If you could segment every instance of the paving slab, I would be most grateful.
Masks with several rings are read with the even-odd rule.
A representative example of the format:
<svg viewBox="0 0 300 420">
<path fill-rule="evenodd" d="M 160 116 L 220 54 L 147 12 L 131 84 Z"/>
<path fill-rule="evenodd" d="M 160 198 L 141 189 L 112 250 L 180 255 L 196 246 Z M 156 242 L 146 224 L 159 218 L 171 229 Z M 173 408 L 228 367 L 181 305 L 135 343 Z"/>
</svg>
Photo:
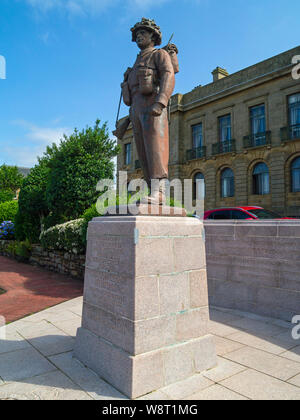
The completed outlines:
<svg viewBox="0 0 300 420">
<path fill-rule="evenodd" d="M 300 363 L 300 346 L 298 346 L 292 349 L 293 350 L 283 352 L 280 356 L 288 359 L 293 360 L 299 363 Z"/>
<path fill-rule="evenodd" d="M 48 372 L 55 370 L 55 367 L 45 358 L 37 351 L 33 347 L 20 350 L 14 351 L 0 355 L 0 376 L 5 382 L 21 380 L 25 379 Z"/>
<path fill-rule="evenodd" d="M 204 389 L 213 384 L 213 382 L 201 374 L 197 374 L 187 379 L 168 386 L 161 389 L 161 391 L 169 396 L 175 400 L 184 398 L 192 394 L 197 391 Z"/>
<path fill-rule="evenodd" d="M 138 400 L 163 400 L 167 401 L 168 400 L 172 400 L 172 398 L 163 392 L 161 391 L 155 391 L 153 392 L 148 394 L 144 396 L 135 399 Z"/>
<path fill-rule="evenodd" d="M 223 324 L 227 324 L 231 322 L 240 320 L 241 317 L 237 315 L 226 312 L 223 312 L 219 310 L 214 309 L 210 309 L 209 312 L 211 321 L 220 322 Z"/>
<path fill-rule="evenodd" d="M 74 316 L 77 317 L 69 320 L 59 321 L 61 320 L 53 321 L 52 320 L 53 325 L 61 330 L 67 334 L 75 338 L 76 336 L 77 330 L 81 325 L 81 318 L 77 315 Z"/>
<path fill-rule="evenodd" d="M 86 392 L 82 390 L 71 381 L 62 372 L 56 371 L 34 377 L 21 382 L 14 382 L 1 386 L 0 387 L 0 399 L 31 400 L 93 400 Z"/>
<path fill-rule="evenodd" d="M 59 369 L 63 372 L 75 383 L 87 392 L 93 399 L 100 400 L 127 400 L 128 398 L 122 394 L 106 382 L 99 378 L 94 372 L 83 365 L 77 359 L 73 357 L 73 352 L 69 352 L 67 353 L 50 357 L 50 361 Z"/>
<path fill-rule="evenodd" d="M 204 390 L 196 393 L 187 397 L 186 399 L 189 400 L 247 400 L 249 399 L 245 397 L 222 386 L 223 385 L 215 384 Z"/>
<path fill-rule="evenodd" d="M 26 348 L 30 348 L 30 344 L 14 330 L 10 330 L 6 331 L 6 336 L 5 340 L 4 340 L 0 338 L 0 354 L 6 353 Z"/>
<path fill-rule="evenodd" d="M 209 326 L 208 328 L 210 333 L 221 337 L 226 337 L 237 332 L 237 328 L 232 327 L 228 325 L 224 324 L 220 322 L 211 321 L 209 322 Z"/>
<path fill-rule="evenodd" d="M 69 335 L 64 332 L 55 326 L 45 320 L 34 324 L 22 329 L 20 333 L 31 345 L 37 349 L 46 356 L 62 353 L 72 350 L 74 346 L 74 339 Z"/>
<path fill-rule="evenodd" d="M 294 385 L 299 387 L 300 389 L 300 375 L 296 375 L 295 377 L 291 378 L 288 382 Z"/>
<path fill-rule="evenodd" d="M 264 336 L 268 336 L 271 337 L 286 332 L 285 328 L 274 325 L 264 322 L 248 318 L 241 318 L 241 319 L 230 322 L 231 327 L 249 332 L 251 332 L 258 335 L 263 334 Z"/>
<path fill-rule="evenodd" d="M 262 338 L 260 335 L 259 337 L 252 333 L 242 332 L 238 332 L 228 336 L 227 338 L 233 341 L 252 347 L 271 353 L 278 355 L 294 347 L 295 344 L 289 340 L 286 340 L 275 337 L 268 337 Z"/>
<path fill-rule="evenodd" d="M 244 347 L 244 344 L 239 343 L 239 342 L 228 339 L 223 337 L 215 336 L 214 339 L 216 346 L 216 352 L 218 356 L 220 356 L 238 349 Z"/>
<path fill-rule="evenodd" d="M 243 347 L 243 348 L 224 355 L 223 357 L 247 367 L 251 368 L 282 380 L 287 380 L 299 373 L 300 373 L 300 363 L 295 362 L 282 357 L 253 348 L 247 347 Z"/>
<path fill-rule="evenodd" d="M 221 385 L 233 391 L 243 395 L 252 400 L 300 400 L 300 389 L 293 385 L 259 372 L 249 369 L 221 382 Z"/>
<path fill-rule="evenodd" d="M 140 397 L 141 400 L 216 400 L 261 399 L 300 399 L 300 380 L 299 341 L 292 339 L 290 327 L 286 328 L 274 319 L 253 317 L 246 313 L 223 309 L 213 311 L 215 320 L 210 322 L 210 330 L 215 332 L 214 338 L 219 356 L 217 366 L 203 373 Z M 83 298 L 79 297 L 9 324 L 6 328 L 6 340 L 0 340 L 0 399 L 60 399 L 127 400 L 125 396 L 73 357 L 74 334 L 80 323 Z M 222 314 L 224 314 L 224 322 L 222 323 Z"/>
<path fill-rule="evenodd" d="M 216 367 L 207 371 L 203 374 L 204 376 L 212 381 L 217 382 L 219 382 L 238 373 L 247 369 L 246 367 L 239 364 L 223 358 L 222 357 L 218 357 L 218 363 Z"/>
</svg>

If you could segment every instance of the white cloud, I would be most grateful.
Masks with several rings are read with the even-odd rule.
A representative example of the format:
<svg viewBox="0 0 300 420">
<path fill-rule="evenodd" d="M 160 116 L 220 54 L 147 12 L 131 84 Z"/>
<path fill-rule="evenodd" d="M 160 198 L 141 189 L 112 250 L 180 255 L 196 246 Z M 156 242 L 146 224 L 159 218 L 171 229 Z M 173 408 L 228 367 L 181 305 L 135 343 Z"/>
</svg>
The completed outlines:
<svg viewBox="0 0 300 420">
<path fill-rule="evenodd" d="M 24 120 L 12 121 L 13 124 L 24 128 L 25 132 L 23 140 L 17 140 L 13 142 L 14 146 L 9 146 L 4 147 L 4 152 L 9 160 L 15 162 L 14 164 L 21 166 L 34 166 L 37 162 L 37 156 L 41 157 L 46 150 L 46 146 L 54 143 L 58 144 L 63 137 L 63 134 L 69 135 L 74 131 L 67 127 L 40 127 Z"/>
</svg>

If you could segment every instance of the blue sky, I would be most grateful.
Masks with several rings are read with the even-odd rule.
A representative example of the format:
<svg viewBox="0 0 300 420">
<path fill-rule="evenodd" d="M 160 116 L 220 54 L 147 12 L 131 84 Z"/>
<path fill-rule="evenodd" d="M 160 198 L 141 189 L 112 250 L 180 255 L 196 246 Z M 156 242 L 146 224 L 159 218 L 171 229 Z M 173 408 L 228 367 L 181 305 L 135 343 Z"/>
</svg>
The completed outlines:
<svg viewBox="0 0 300 420">
<path fill-rule="evenodd" d="M 0 0 L 0 54 L 6 58 L 7 78 L 0 81 L 0 163 L 15 164 L 22 166 L 34 166 L 37 154 L 41 156 L 47 145 L 59 141 L 63 133 L 71 133 L 75 127 L 80 129 L 95 122 L 97 118 L 108 122 L 110 131 L 114 129 L 123 72 L 134 63 L 138 49 L 131 41 L 130 28 L 143 16 L 155 19 L 163 34 L 163 46 L 174 31 L 173 42 L 177 44 L 179 51 L 180 72 L 177 76 L 175 92 L 185 93 L 200 84 L 204 85 L 212 81 L 211 71 L 217 66 L 225 67 L 230 73 L 234 72 L 299 45 L 299 26 L 300 0 L 231 0 L 225 1 L 209 0 Z M 127 108 L 122 105 L 121 115 L 127 114 Z"/>
</svg>

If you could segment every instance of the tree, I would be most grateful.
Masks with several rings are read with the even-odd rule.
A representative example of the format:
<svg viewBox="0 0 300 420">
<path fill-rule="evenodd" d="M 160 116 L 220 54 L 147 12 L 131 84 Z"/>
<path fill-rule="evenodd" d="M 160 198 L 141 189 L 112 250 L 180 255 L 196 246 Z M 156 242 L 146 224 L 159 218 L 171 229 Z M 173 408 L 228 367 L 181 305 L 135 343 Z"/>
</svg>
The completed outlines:
<svg viewBox="0 0 300 420">
<path fill-rule="evenodd" d="M 80 132 L 75 129 L 74 133 L 68 137 L 65 135 L 59 146 L 54 145 L 50 148 L 48 147 L 44 157 L 48 162 L 48 166 L 50 170 L 49 175 L 46 192 L 46 199 L 49 210 L 56 221 L 63 221 L 75 219 L 81 216 L 85 210 L 95 203 L 99 194 L 96 190 L 96 186 L 99 180 L 106 178 L 112 179 L 113 175 L 114 165 L 111 159 L 118 154 L 119 148 L 114 141 L 110 140 L 106 123 L 100 126 L 100 120 L 97 120 L 94 127 L 88 127 Z"/>
<path fill-rule="evenodd" d="M 46 159 L 44 159 L 30 171 L 29 175 L 25 178 L 19 196 L 19 207 L 15 222 L 15 232 L 17 240 L 23 240 L 28 239 L 32 242 L 38 242 L 45 217 L 49 215 L 49 210 L 46 201 L 46 189 L 48 180 L 49 170 Z"/>
<path fill-rule="evenodd" d="M 19 171 L 17 167 L 18 166 L 10 166 L 3 164 L 0 168 L 0 190 L 3 191 L 11 191 L 15 193 L 21 186 L 23 181 L 24 177 Z"/>
</svg>

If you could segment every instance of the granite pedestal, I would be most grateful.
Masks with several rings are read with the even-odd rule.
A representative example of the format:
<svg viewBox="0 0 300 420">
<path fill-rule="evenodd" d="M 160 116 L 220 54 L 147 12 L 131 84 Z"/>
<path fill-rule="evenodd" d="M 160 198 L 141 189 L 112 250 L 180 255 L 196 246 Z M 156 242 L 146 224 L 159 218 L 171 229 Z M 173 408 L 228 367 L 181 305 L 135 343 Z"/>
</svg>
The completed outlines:
<svg viewBox="0 0 300 420">
<path fill-rule="evenodd" d="M 78 329 L 74 353 L 76 357 L 100 376 L 130 398 L 136 398 L 210 368 L 216 365 L 215 347 L 212 336 L 208 334 L 208 322 L 209 316 L 203 224 L 197 218 L 181 217 L 129 216 L 98 217 L 89 223 L 84 292 L 83 315 L 82 326 Z"/>
</svg>

